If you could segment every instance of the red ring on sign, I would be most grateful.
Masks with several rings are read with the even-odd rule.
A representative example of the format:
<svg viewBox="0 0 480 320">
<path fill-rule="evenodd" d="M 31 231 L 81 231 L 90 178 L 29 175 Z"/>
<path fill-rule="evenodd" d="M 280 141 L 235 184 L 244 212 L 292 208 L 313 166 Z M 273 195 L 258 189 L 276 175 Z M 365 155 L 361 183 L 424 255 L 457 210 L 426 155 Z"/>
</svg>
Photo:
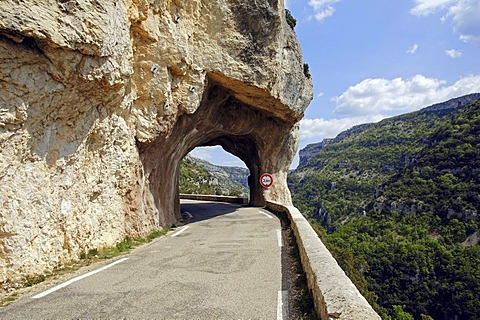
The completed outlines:
<svg viewBox="0 0 480 320">
<path fill-rule="evenodd" d="M 260 183 L 263 187 L 267 188 L 271 186 L 273 183 L 273 176 L 271 174 L 265 173 L 261 175 L 260 179 Z"/>
</svg>

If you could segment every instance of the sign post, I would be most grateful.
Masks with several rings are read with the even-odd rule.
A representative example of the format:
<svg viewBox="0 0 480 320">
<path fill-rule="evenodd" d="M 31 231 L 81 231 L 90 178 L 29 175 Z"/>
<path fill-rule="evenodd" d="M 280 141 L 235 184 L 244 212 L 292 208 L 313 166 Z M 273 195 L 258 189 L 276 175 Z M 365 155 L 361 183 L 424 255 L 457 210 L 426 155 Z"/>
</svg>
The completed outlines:
<svg viewBox="0 0 480 320">
<path fill-rule="evenodd" d="M 271 174 L 265 173 L 261 175 L 260 179 L 260 183 L 263 187 L 268 188 L 273 184 L 273 178 Z"/>
</svg>

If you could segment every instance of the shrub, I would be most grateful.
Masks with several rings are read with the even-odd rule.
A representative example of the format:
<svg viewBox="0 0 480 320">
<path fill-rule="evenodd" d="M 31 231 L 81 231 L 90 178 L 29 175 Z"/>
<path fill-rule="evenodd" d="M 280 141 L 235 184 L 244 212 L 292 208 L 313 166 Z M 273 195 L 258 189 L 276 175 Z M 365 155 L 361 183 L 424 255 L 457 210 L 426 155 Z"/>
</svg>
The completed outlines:
<svg viewBox="0 0 480 320">
<path fill-rule="evenodd" d="M 293 31 L 294 29 L 297 21 L 296 20 L 291 13 L 290 10 L 286 9 L 285 10 L 287 24 L 291 27 Z"/>
<path fill-rule="evenodd" d="M 311 75 L 309 69 L 309 65 L 306 63 L 304 63 L 304 74 L 307 78 L 311 78 Z"/>
</svg>

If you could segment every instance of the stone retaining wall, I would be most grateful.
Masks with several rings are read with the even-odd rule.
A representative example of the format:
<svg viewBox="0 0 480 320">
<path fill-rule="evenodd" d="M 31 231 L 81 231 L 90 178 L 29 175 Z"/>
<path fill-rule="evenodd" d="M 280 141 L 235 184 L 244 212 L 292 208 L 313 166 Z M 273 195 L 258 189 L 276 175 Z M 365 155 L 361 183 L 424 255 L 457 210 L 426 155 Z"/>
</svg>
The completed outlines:
<svg viewBox="0 0 480 320">
<path fill-rule="evenodd" d="M 302 265 L 308 280 L 308 285 L 312 293 L 317 314 L 321 320 L 343 319 L 362 320 L 377 319 L 381 319 L 347 276 L 322 242 L 309 223 L 303 216 L 295 206 L 288 206 L 268 200 L 266 208 L 274 212 L 279 212 L 286 213 L 291 222 L 291 227 L 294 232 L 298 245 L 300 253 Z"/>
</svg>

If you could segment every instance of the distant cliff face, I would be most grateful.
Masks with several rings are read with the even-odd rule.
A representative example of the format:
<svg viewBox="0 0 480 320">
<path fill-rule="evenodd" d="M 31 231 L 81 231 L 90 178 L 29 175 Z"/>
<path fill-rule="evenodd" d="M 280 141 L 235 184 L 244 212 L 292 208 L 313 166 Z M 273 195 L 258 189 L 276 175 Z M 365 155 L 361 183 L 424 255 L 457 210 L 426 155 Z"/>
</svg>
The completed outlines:
<svg viewBox="0 0 480 320">
<path fill-rule="evenodd" d="M 239 167 L 234 167 L 222 166 L 221 168 L 228 174 L 229 178 L 237 182 L 243 186 L 243 187 L 248 188 L 248 178 L 249 174 L 248 169 Z"/>
<path fill-rule="evenodd" d="M 187 156 L 182 160 L 180 178 L 180 193 L 197 194 L 236 196 L 247 197 L 249 192 L 248 182 L 249 170 L 245 168 L 237 167 L 217 166 L 212 164 L 207 161 L 189 156 Z"/>
<path fill-rule="evenodd" d="M 299 151 L 299 164 L 298 169 L 299 169 L 307 165 L 309 161 L 313 156 L 317 154 L 323 149 L 330 139 L 324 139 L 324 140 L 318 143 L 309 144 L 304 148 Z"/>
<path fill-rule="evenodd" d="M 450 112 L 454 109 L 458 109 L 469 105 L 472 101 L 480 99 L 480 92 L 471 94 L 456 98 L 454 98 L 444 102 L 435 104 L 420 110 L 420 113 L 431 113 L 445 111 L 450 111 Z"/>
<path fill-rule="evenodd" d="M 299 155 L 300 159 L 298 169 L 308 165 L 308 163 L 312 157 L 319 153 L 322 149 L 330 143 L 338 142 L 350 136 L 363 131 L 372 125 L 372 123 L 368 123 L 366 124 L 362 124 L 354 126 L 353 127 L 338 134 L 335 138 L 329 139 L 325 139 L 321 142 L 307 145 L 307 146 L 299 151 Z"/>
<path fill-rule="evenodd" d="M 290 195 L 286 185 L 286 175 L 298 142 L 298 123 L 312 96 L 311 81 L 303 74 L 303 63 L 297 39 L 285 20 L 283 1 L 262 0 L 253 2 L 236 0 L 189 1 L 167 0 L 142 1 L 138 0 L 108 1 L 104 0 L 22 1 L 5 0 L 0 3 L 0 182 L 2 189 L 0 196 L 0 255 L 1 281 L 11 280 L 19 275 L 42 273 L 78 256 L 81 251 L 113 244 L 127 236 L 141 235 L 162 226 L 169 226 L 178 220 L 178 164 L 190 150 L 200 145 L 220 145 L 243 160 L 249 166 L 253 204 L 260 204 L 267 198 L 290 203 Z M 276 184 L 266 191 L 258 186 L 258 175 L 267 171 L 274 175 Z"/>
</svg>

